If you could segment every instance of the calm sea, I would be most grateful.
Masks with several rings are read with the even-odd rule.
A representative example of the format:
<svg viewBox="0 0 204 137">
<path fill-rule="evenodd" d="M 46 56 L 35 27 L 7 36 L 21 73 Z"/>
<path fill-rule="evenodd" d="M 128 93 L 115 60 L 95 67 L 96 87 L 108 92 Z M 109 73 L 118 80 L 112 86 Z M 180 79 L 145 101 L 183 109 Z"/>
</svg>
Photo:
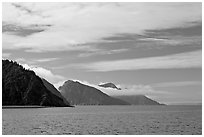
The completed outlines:
<svg viewBox="0 0 204 137">
<path fill-rule="evenodd" d="M 121 135 L 143 134 L 147 135 L 152 134 L 161 134 L 165 135 L 170 134 L 202 134 L 202 106 L 77 106 L 73 108 L 38 108 L 16 109 L 2 109 L 2 134 L 27 134 L 31 135 L 40 134 L 79 134 L 88 135 L 90 134 L 103 135 L 107 134 L 112 135 L 123 134 Z"/>
</svg>

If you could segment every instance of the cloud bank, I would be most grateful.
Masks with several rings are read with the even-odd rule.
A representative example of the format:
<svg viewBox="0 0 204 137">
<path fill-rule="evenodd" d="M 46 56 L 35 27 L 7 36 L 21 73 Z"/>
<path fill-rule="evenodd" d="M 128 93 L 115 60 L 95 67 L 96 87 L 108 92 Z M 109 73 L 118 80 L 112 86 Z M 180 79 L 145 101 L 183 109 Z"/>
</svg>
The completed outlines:
<svg viewBox="0 0 204 137">
<path fill-rule="evenodd" d="M 85 69 L 89 71 L 105 72 L 110 71 L 132 70 L 151 69 L 163 69 L 182 68 L 201 68 L 202 66 L 202 52 L 201 50 L 197 50 L 197 51 L 188 52 L 170 55 L 165 56 L 153 57 L 142 58 L 132 59 L 121 60 L 107 61 L 96 62 L 84 64 L 73 64 L 72 67 L 77 68 Z"/>
<path fill-rule="evenodd" d="M 117 34 L 142 34 L 147 30 L 164 29 L 176 27 L 187 27 L 192 25 L 196 22 L 201 22 L 201 7 L 202 9 L 201 3 L 3 3 L 2 8 L 2 21 L 6 24 L 11 24 L 15 27 L 11 30 L 3 33 L 3 49 L 16 49 L 23 48 L 30 52 L 65 51 L 80 50 L 87 51 L 94 50 L 95 46 L 86 45 L 87 43 L 103 41 L 103 38 L 111 37 Z M 18 31 L 22 35 L 18 35 Z M 32 34 L 32 27 L 34 32 Z M 39 32 L 35 30 L 41 30 Z M 26 33 L 25 37 L 23 33 Z"/>
<path fill-rule="evenodd" d="M 202 84 L 202 82 L 200 81 L 180 81 L 178 82 L 166 82 L 154 84 L 150 85 L 153 87 L 158 87 L 156 88 L 160 87 L 158 88 L 172 87 L 188 86 L 201 86 Z"/>
<path fill-rule="evenodd" d="M 52 73 L 52 71 L 41 67 L 30 66 L 27 64 L 22 64 L 22 66 L 26 69 L 33 70 L 36 74 L 37 75 L 45 79 L 51 83 L 55 85 L 57 83 L 60 81 L 65 80 L 66 78 L 62 76 L 55 74 Z"/>
</svg>

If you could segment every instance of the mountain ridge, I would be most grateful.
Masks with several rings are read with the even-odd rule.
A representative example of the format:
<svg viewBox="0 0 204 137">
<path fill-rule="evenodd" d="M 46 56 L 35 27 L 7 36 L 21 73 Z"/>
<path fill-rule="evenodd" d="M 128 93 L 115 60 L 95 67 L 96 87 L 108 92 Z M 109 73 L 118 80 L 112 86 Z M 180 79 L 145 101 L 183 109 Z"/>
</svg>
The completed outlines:
<svg viewBox="0 0 204 137">
<path fill-rule="evenodd" d="M 144 95 L 122 95 L 120 96 L 111 96 L 122 100 L 123 100 L 133 105 L 165 105 L 163 104 L 162 104 L 152 99 L 151 99 Z"/>
<path fill-rule="evenodd" d="M 16 62 L 11 60 L 2 60 L 2 106 L 23 105 L 23 106 L 30 105 L 46 106 L 65 107 L 69 107 L 69 105 L 65 103 L 61 97 L 54 94 L 46 88 L 41 78 L 35 74 L 35 72 L 31 70 L 27 70 L 20 65 Z"/>
<path fill-rule="evenodd" d="M 68 100 L 69 100 L 71 105 L 128 105 L 130 104 L 126 102 L 119 99 L 114 98 L 109 96 L 98 89 L 95 88 L 88 85 L 83 84 L 77 81 L 67 80 L 63 85 L 59 87 L 59 91 L 60 90 L 62 95 Z"/>
</svg>

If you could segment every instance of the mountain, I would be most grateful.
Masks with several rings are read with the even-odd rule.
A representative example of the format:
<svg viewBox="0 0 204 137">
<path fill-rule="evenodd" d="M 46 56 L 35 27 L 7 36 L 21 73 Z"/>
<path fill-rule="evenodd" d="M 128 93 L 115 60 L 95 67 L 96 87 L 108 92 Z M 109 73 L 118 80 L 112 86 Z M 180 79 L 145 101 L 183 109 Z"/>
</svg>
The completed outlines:
<svg viewBox="0 0 204 137">
<path fill-rule="evenodd" d="M 106 83 L 104 84 L 99 84 L 98 86 L 106 88 L 111 88 L 119 90 L 121 90 L 121 88 L 119 88 L 115 85 L 112 83 Z"/>
<path fill-rule="evenodd" d="M 70 106 L 68 102 L 66 102 L 61 96 L 60 98 L 60 93 L 52 87 L 52 86 L 49 82 L 45 82 L 45 80 L 43 80 L 33 72 L 34 71 L 24 69 L 23 67 L 15 62 L 7 60 L 2 60 L 2 105 L 5 106 L 9 106 L 13 105 L 17 106 L 22 105 L 31 105 L 46 106 L 50 106 L 65 107 Z"/>
<path fill-rule="evenodd" d="M 63 85 L 59 87 L 59 91 L 60 90 L 62 95 L 69 101 L 71 105 L 128 105 L 130 104 L 126 102 L 119 99 L 118 99 L 111 97 L 97 89 L 93 87 L 86 85 L 85 85 L 81 83 L 70 80 L 67 80 Z"/>
<path fill-rule="evenodd" d="M 164 105 L 159 103 L 158 102 L 153 100 L 149 98 L 144 95 L 134 95 L 128 96 L 122 95 L 124 96 L 113 96 L 113 97 L 120 99 L 129 103 L 133 105 Z"/>
<path fill-rule="evenodd" d="M 55 95 L 63 99 L 63 102 L 67 105 L 71 105 L 69 103 L 61 94 L 53 85 L 46 80 L 42 78 L 42 81 L 45 87 L 51 92 Z"/>
</svg>

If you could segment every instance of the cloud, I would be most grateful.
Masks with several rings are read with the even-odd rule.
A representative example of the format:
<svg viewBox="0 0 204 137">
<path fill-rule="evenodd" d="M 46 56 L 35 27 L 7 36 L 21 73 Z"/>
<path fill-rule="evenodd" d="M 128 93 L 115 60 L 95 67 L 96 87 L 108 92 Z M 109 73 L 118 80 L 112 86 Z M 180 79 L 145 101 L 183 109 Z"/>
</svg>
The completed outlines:
<svg viewBox="0 0 204 137">
<path fill-rule="evenodd" d="M 201 81 L 180 81 L 178 82 L 166 82 L 154 84 L 150 85 L 153 87 L 157 87 L 161 88 L 166 87 L 173 87 L 188 86 L 196 86 L 200 85 L 201 87 L 202 83 Z"/>
<path fill-rule="evenodd" d="M 28 61 L 24 58 L 16 58 L 15 61 L 18 62 L 23 62 L 24 63 Z M 30 63 L 32 63 L 31 61 Z"/>
<path fill-rule="evenodd" d="M 111 71 L 130 70 L 152 69 L 163 69 L 182 68 L 198 68 L 202 67 L 202 51 L 200 50 L 196 51 L 189 52 L 176 54 L 164 56 L 154 57 L 141 58 L 133 59 L 120 60 L 108 61 L 95 62 L 86 64 L 75 64 L 69 66 L 71 67 L 85 69 L 86 69 L 89 71 L 95 71 L 102 72 Z"/>
<path fill-rule="evenodd" d="M 103 85 L 111 82 L 99 82 L 99 84 L 97 85 Z M 114 82 L 114 84 L 117 88 L 121 88 L 121 85 L 119 84 L 115 84 Z M 111 88 L 109 89 L 117 90 L 119 89 L 115 89 L 110 87 Z M 99 86 L 101 88 L 106 88 L 104 87 L 103 87 Z M 109 88 L 109 87 L 105 87 L 108 88 Z"/>
<path fill-rule="evenodd" d="M 160 91 L 153 89 L 154 88 L 149 85 L 144 85 L 140 84 L 138 85 L 121 85 L 121 89 L 123 90 L 119 90 L 108 88 L 103 88 L 98 86 L 98 90 L 99 89 L 105 93 L 111 96 L 115 96 L 128 95 L 142 95 L 155 96 L 161 94 L 170 94 L 164 91 Z"/>
<path fill-rule="evenodd" d="M 185 36 L 181 36 L 177 35 L 179 36 L 167 36 L 168 38 L 142 38 L 138 40 L 141 41 L 146 42 L 144 43 L 148 45 L 146 46 L 150 45 L 149 46 L 154 44 L 154 46 L 158 45 L 163 46 L 168 45 L 166 46 L 172 45 L 170 46 L 185 45 L 200 46 L 202 45 L 202 36 L 190 36 L 192 37 Z"/>
<path fill-rule="evenodd" d="M 60 58 L 42 58 L 44 59 L 39 59 L 33 60 L 36 62 L 46 62 L 58 60 Z"/>
<path fill-rule="evenodd" d="M 32 26 L 34 25 L 28 26 L 20 26 L 13 24 L 8 24 L 4 22 L 2 22 L 2 32 L 7 34 L 21 36 L 25 36 L 32 35 L 34 33 L 38 33 L 43 31 L 47 28 L 44 28 L 49 26 L 38 26 L 40 25 L 36 26 Z"/>
<path fill-rule="evenodd" d="M 2 53 L 2 58 L 6 58 L 10 57 L 11 53 Z"/>
<path fill-rule="evenodd" d="M 113 50 L 107 50 L 109 51 L 102 50 L 90 52 L 85 53 L 81 53 L 77 56 L 82 57 L 87 57 L 97 55 L 108 55 L 112 54 L 121 53 L 128 51 L 128 49 L 117 49 Z"/>
<path fill-rule="evenodd" d="M 49 81 L 50 83 L 55 84 L 59 82 L 59 81 L 66 80 L 66 78 L 60 75 L 54 74 L 53 74 L 51 70 L 46 69 L 42 67 L 39 67 L 31 66 L 27 64 L 22 64 L 22 66 L 26 69 L 33 70 L 36 74 L 37 75 Z"/>
<path fill-rule="evenodd" d="M 41 59 L 37 58 L 39 59 L 35 58 L 20 58 L 22 57 L 13 59 L 14 60 L 17 62 L 21 63 L 22 64 L 32 64 L 35 65 L 33 64 L 45 63 L 58 60 L 60 58 L 39 58 Z"/>
<path fill-rule="evenodd" d="M 49 25 L 45 30 L 39 32 L 31 33 L 29 28 L 29 35 L 23 36 L 22 30 L 27 31 L 27 29 L 22 29 L 21 32 L 21 36 L 7 33 L 3 33 L 3 49 L 12 49 L 27 48 L 29 52 L 63 51 L 66 50 L 70 51 L 75 50 L 82 50 L 88 51 L 95 48 L 95 47 L 83 44 L 94 42 L 99 42 L 104 38 L 110 37 L 119 34 L 143 34 L 146 30 L 163 29 L 178 27 L 187 27 L 192 25 L 192 22 L 201 22 L 201 7 L 202 9 L 201 3 L 13 3 L 3 3 L 2 10 L 2 21 L 9 24 L 15 24 L 24 28 L 34 25 L 44 26 Z M 35 26 L 35 30 L 39 30 Z"/>
</svg>

